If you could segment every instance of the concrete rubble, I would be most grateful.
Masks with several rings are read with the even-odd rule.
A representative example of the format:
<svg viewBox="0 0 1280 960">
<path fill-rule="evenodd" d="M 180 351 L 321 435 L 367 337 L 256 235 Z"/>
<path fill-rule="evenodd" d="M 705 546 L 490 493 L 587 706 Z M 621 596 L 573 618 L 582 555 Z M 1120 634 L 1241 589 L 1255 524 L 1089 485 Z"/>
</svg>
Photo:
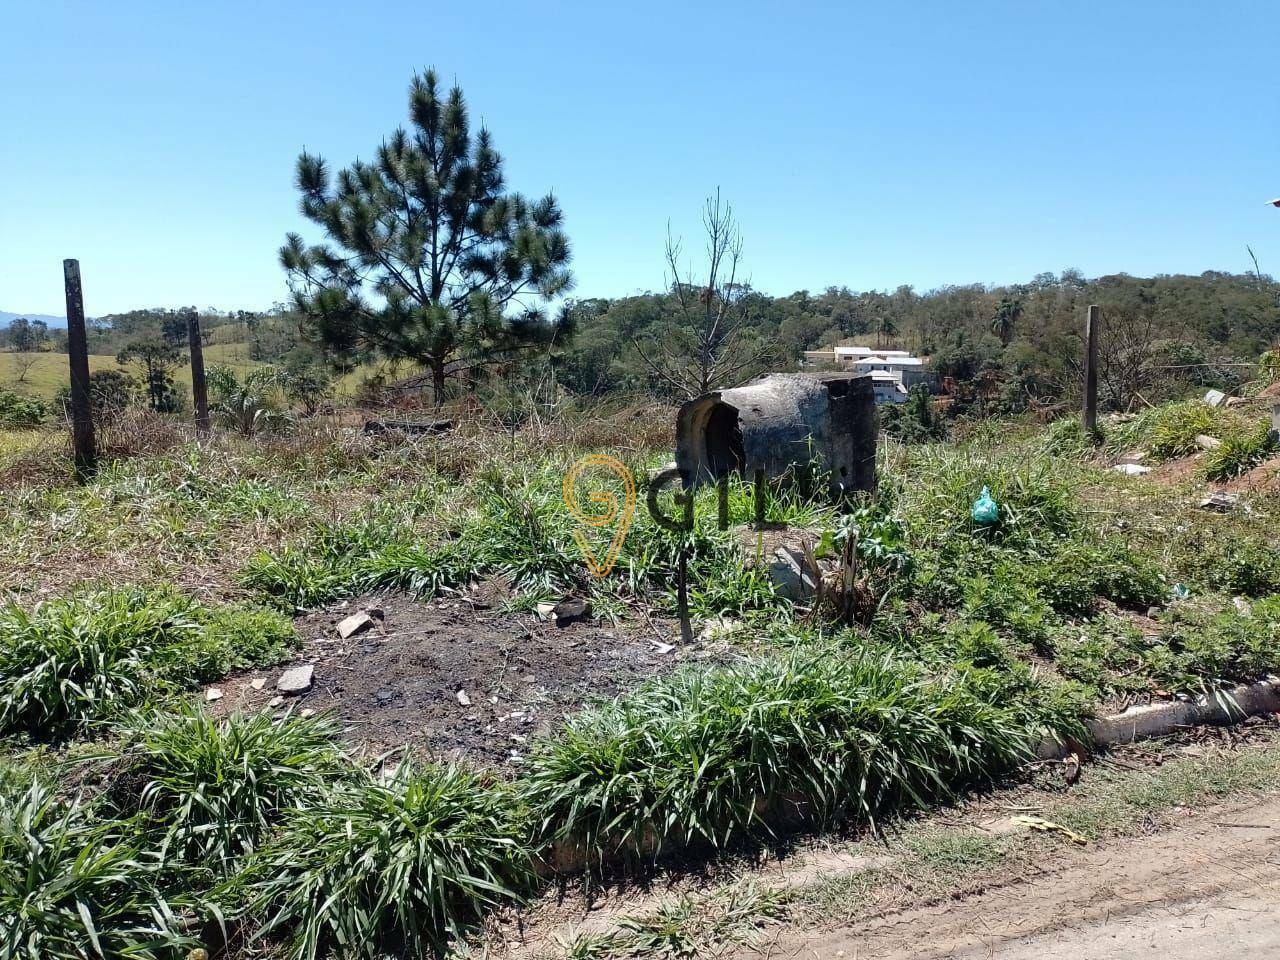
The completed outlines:
<svg viewBox="0 0 1280 960">
<path fill-rule="evenodd" d="M 276 688 L 280 693 L 288 695 L 297 695 L 309 691 L 313 684 L 314 669 L 312 665 L 301 665 L 286 670 L 277 681 Z"/>
</svg>

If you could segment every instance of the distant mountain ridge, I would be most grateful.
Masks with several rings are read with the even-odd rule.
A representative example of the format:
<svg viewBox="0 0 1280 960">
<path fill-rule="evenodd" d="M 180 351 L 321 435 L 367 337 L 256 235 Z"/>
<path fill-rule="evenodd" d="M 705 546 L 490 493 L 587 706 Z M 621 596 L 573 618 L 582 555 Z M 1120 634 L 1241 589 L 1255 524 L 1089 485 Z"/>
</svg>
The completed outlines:
<svg viewBox="0 0 1280 960">
<path fill-rule="evenodd" d="M 0 328 L 8 327 L 14 320 L 21 318 L 32 320 L 42 320 L 51 328 L 57 328 L 61 329 L 66 327 L 66 317 L 33 313 L 20 313 L 0 311 Z"/>
</svg>

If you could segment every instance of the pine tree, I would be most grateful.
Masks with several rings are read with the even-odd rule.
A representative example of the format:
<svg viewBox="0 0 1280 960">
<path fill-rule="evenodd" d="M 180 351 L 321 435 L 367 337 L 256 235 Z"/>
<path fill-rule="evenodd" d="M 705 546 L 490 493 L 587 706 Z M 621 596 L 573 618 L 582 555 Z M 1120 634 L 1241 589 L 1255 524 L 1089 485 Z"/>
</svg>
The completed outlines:
<svg viewBox="0 0 1280 960">
<path fill-rule="evenodd" d="M 541 306 L 571 288 L 569 243 L 562 229 L 563 214 L 552 194 L 535 201 L 506 191 L 501 159 L 486 128 L 473 135 L 462 91 L 456 86 L 442 100 L 434 70 L 413 78 L 409 93 L 411 130 L 398 129 L 378 148 L 374 162 L 356 162 L 332 178 L 324 159 L 304 152 L 298 159 L 296 177 L 303 215 L 323 228 L 330 244 L 307 247 L 300 236 L 291 233 L 280 253 L 296 303 L 320 341 L 334 356 L 349 361 L 373 355 L 416 361 L 430 372 L 436 400 L 441 402 L 447 375 L 466 373 L 570 334 L 569 321 L 550 322 Z"/>
</svg>

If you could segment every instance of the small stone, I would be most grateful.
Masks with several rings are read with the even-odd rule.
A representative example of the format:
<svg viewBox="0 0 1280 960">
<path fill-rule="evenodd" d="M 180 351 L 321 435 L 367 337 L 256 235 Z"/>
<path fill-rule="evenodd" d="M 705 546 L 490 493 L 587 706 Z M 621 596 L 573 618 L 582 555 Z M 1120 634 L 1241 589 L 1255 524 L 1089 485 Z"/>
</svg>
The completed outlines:
<svg viewBox="0 0 1280 960">
<path fill-rule="evenodd" d="M 1195 443 L 1202 449 L 1207 451 L 1216 449 L 1222 446 L 1222 441 L 1214 437 L 1203 434 L 1195 436 Z"/>
<path fill-rule="evenodd" d="M 276 688 L 282 693 L 288 695 L 295 695 L 304 693 L 310 690 L 312 686 L 314 669 L 312 665 L 301 665 L 285 671 L 277 681 Z"/>
<path fill-rule="evenodd" d="M 305 708 L 299 711 L 299 717 L 303 719 L 307 719 L 313 717 L 315 714 L 315 710 L 309 708 Z"/>
<path fill-rule="evenodd" d="M 1113 469 L 1128 476 L 1142 476 L 1151 472 L 1151 468 L 1140 464 L 1132 463 L 1122 463 L 1114 466 Z"/>
<path fill-rule="evenodd" d="M 1233 604 L 1236 610 L 1241 616 L 1248 617 L 1252 615 L 1252 606 L 1245 598 L 1238 596 L 1233 598 Z"/>
<path fill-rule="evenodd" d="M 368 612 L 360 611 L 349 616 L 338 623 L 336 629 L 341 639 L 348 639 L 371 628 L 376 621 Z"/>
<path fill-rule="evenodd" d="M 651 641 L 657 653 L 661 655 L 665 655 L 674 651 L 675 646 L 668 643 L 662 642 L 656 641 Z"/>
<path fill-rule="evenodd" d="M 276 708 L 280 706 L 284 703 L 285 699 L 283 696 L 274 696 L 268 703 L 268 708 Z"/>
<path fill-rule="evenodd" d="M 206 690 L 205 697 L 206 702 L 215 702 L 223 698 L 223 691 L 216 687 L 211 687 Z"/>
<path fill-rule="evenodd" d="M 471 705 L 471 700 L 468 694 L 463 689 L 456 692 L 456 698 L 460 705 L 467 707 Z"/>
<path fill-rule="evenodd" d="M 384 706 L 389 704 L 395 700 L 395 693 L 389 689 L 384 688 L 376 691 L 375 696 L 377 701 L 380 706 Z"/>
<path fill-rule="evenodd" d="M 266 682 L 266 678 L 254 678 L 249 685 L 253 690 L 260 690 L 264 689 Z"/>
<path fill-rule="evenodd" d="M 590 603 L 583 599 L 569 598 L 554 605 L 552 613 L 557 626 L 562 627 L 573 623 L 587 620 L 591 618 L 592 610 Z"/>
<path fill-rule="evenodd" d="M 543 620 L 552 620 L 557 603 L 550 602 L 541 602 L 536 605 L 537 616 Z"/>
<path fill-rule="evenodd" d="M 1219 390 L 1211 389 L 1206 392 L 1203 402 L 1211 407 L 1219 407 L 1226 403 L 1227 397 L 1225 393 Z"/>
</svg>

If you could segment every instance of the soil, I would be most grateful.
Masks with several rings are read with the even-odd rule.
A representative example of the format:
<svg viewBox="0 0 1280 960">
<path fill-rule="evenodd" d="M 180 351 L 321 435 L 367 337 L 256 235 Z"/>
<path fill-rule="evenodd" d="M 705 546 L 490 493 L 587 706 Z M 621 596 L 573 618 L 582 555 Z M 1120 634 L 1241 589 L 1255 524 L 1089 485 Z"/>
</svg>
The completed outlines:
<svg viewBox="0 0 1280 960">
<path fill-rule="evenodd" d="M 1263 463 L 1225 484 L 1225 489 L 1230 492 L 1241 493 L 1268 494 L 1280 493 L 1280 458 L 1274 458 Z"/>
<path fill-rule="evenodd" d="M 1210 809 L 1172 830 L 1124 843 L 1068 852 L 1040 876 L 979 892 L 976 896 L 894 913 L 856 926 L 831 930 L 792 930 L 769 943 L 767 956 L 841 957 L 886 960 L 978 960 L 1131 960 L 1153 956 L 1193 956 L 1210 960 L 1280 956 L 1280 798 Z M 748 951 L 745 956 L 761 957 L 765 951 Z"/>
<path fill-rule="evenodd" d="M 224 695 L 210 706 L 215 713 L 267 709 L 279 695 L 275 681 L 290 666 L 312 664 L 315 673 L 311 691 L 278 702 L 274 709 L 321 711 L 340 719 L 348 742 L 377 753 L 403 747 L 416 756 L 438 760 L 465 759 L 488 766 L 516 767 L 534 739 L 555 727 L 561 718 L 592 699 L 612 696 L 657 673 L 669 671 L 676 663 L 693 659 L 724 659 L 710 645 L 679 646 L 675 624 L 626 621 L 617 625 L 592 619 L 560 627 L 533 614 L 505 612 L 502 585 L 489 584 L 466 596 L 421 603 L 400 595 L 372 596 L 309 613 L 296 621 L 304 645 L 295 660 L 273 669 L 238 673 L 214 684 Z M 349 615 L 366 609 L 383 611 L 380 623 L 344 641 L 335 626 Z M 266 681 L 255 690 L 253 680 Z"/>
</svg>

